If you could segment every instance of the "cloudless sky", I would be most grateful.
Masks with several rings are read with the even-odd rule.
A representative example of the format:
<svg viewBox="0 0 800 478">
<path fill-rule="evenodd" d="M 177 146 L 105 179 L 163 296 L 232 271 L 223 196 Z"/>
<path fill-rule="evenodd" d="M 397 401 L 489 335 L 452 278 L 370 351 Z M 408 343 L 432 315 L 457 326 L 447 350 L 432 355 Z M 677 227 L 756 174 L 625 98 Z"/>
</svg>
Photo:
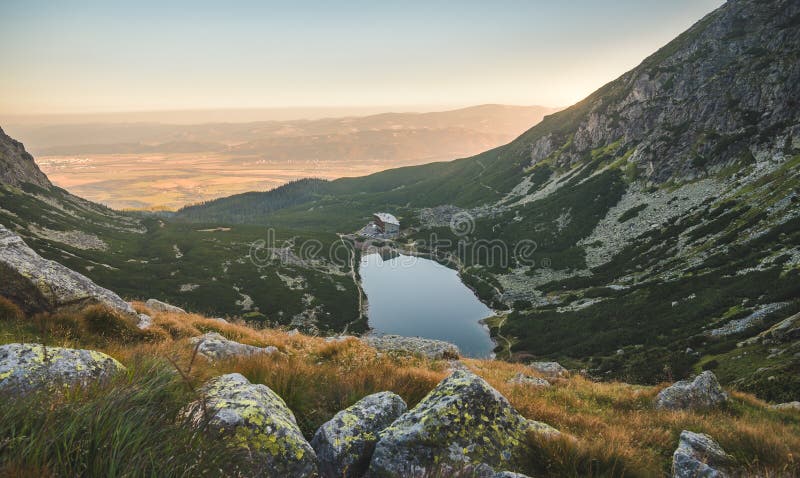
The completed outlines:
<svg viewBox="0 0 800 478">
<path fill-rule="evenodd" d="M 0 114 L 40 114 L 181 109 L 340 106 L 462 106 L 487 103 L 560 106 L 572 104 L 632 67 L 724 2 L 717 0 L 438 1 L 164 1 L 79 1 L 1 0 L 0 5 Z"/>
</svg>

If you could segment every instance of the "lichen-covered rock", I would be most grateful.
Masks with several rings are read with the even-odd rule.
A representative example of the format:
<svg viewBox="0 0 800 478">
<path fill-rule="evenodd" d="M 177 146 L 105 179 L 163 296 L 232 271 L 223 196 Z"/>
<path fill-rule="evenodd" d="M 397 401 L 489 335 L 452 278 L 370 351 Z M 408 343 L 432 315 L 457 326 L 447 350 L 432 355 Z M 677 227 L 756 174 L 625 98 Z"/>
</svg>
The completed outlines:
<svg viewBox="0 0 800 478">
<path fill-rule="evenodd" d="M 382 336 L 368 336 L 363 339 L 368 345 L 380 351 L 401 353 L 413 355 L 420 355 L 432 359 L 456 359 L 460 357 L 460 351 L 456 345 L 444 341 L 414 337 L 407 337 L 395 335 L 384 335 Z"/>
<path fill-rule="evenodd" d="M 151 298 L 146 301 L 145 304 L 148 308 L 154 311 L 161 312 L 181 314 L 186 314 L 185 310 L 176 306 Z"/>
<path fill-rule="evenodd" d="M 107 355 L 96 351 L 55 347 L 48 347 L 38 344 L 8 344 L 0 346 L 0 390 L 23 394 L 39 389 L 54 389 L 58 387 L 87 384 L 106 381 L 115 373 L 126 369 L 118 361 Z"/>
<path fill-rule="evenodd" d="M 508 383 L 512 384 L 521 385 L 525 385 L 535 387 L 550 387 L 551 383 L 543 378 L 535 377 L 526 375 L 522 373 L 518 373 L 508 380 Z"/>
<path fill-rule="evenodd" d="M 518 468 L 524 452 L 526 437 L 529 430 L 534 430 L 547 435 L 558 435 L 558 431 L 548 425 L 528 420 L 517 412 L 502 395 L 481 378 L 471 372 L 458 370 L 444 380 L 415 407 L 401 416 L 390 426 L 381 432 L 369 469 L 370 477 L 392 477 L 423 476 L 427 473 L 448 473 L 484 463 L 496 469 L 511 469 Z"/>
<path fill-rule="evenodd" d="M 319 461 L 319 470 L 322 476 L 327 478 L 340 477 L 361 477 L 367 470 L 379 433 L 397 419 L 408 408 L 402 398 L 391 392 L 381 392 L 367 396 L 345 410 L 341 411 L 317 430 L 311 442 Z"/>
<path fill-rule="evenodd" d="M 317 474 L 316 457 L 314 451 L 303 436 L 291 411 L 280 397 L 263 384 L 251 384 L 242 374 L 234 373 L 217 377 L 206 383 L 201 390 L 205 400 L 199 400 L 189 405 L 185 413 L 193 427 L 200 428 L 206 426 L 213 435 L 230 441 L 235 445 L 247 450 L 255 466 L 261 469 L 263 476 L 278 477 L 311 477 Z"/>
<path fill-rule="evenodd" d="M 138 316 L 134 309 L 116 294 L 96 284 L 88 278 L 56 262 L 42 258 L 17 235 L 0 225 L 0 295 L 7 297 L 21 306 L 27 313 L 48 312 L 63 310 L 79 310 L 92 305 L 103 305 L 138 323 Z"/>
<path fill-rule="evenodd" d="M 561 378 L 569 376 L 569 371 L 557 362 L 534 362 L 529 365 L 531 368 L 544 375 L 551 378 Z"/>
<path fill-rule="evenodd" d="M 218 360 L 238 356 L 252 355 L 262 353 L 269 354 L 279 351 L 275 346 L 260 347 L 244 344 L 230 340 L 218 333 L 214 332 L 210 332 L 198 337 L 194 337 L 189 341 L 196 346 L 199 354 L 211 360 Z"/>
<path fill-rule="evenodd" d="M 709 436 L 684 430 L 680 436 L 679 445 L 673 455 L 673 478 L 723 478 L 729 476 L 723 470 L 733 464 L 733 458 L 729 455 Z"/>
<path fill-rule="evenodd" d="M 728 400 L 728 395 L 723 390 L 713 372 L 705 371 L 692 380 L 679 381 L 661 391 L 656 398 L 656 408 L 674 410 L 687 410 L 717 407 Z"/>
</svg>

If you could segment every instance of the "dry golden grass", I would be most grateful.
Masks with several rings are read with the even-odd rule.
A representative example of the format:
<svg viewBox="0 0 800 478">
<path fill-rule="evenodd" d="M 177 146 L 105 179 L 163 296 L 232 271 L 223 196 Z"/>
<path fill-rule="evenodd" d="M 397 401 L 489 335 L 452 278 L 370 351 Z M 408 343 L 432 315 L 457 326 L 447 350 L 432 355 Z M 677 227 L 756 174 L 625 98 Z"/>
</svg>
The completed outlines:
<svg viewBox="0 0 800 478">
<path fill-rule="evenodd" d="M 527 418 L 546 422 L 565 432 L 569 438 L 542 442 L 531 436 L 531 469 L 548 476 L 661 476 L 668 474 L 672 455 L 682 429 L 710 434 L 753 476 L 800 476 L 800 413 L 773 410 L 751 395 L 733 392 L 730 404 L 722 409 L 703 412 L 675 412 L 654 410 L 653 401 L 660 388 L 613 382 L 599 383 L 578 375 L 554 381 L 549 389 L 507 383 L 517 372 L 536 377 L 536 372 L 524 365 L 498 361 L 463 359 L 463 363 L 497 389 Z M 268 385 L 288 403 L 307 437 L 332 415 L 370 393 L 387 390 L 395 391 L 413 406 L 449 373 L 449 362 L 380 354 L 355 338 L 332 340 L 268 329 L 257 330 L 238 323 L 224 323 L 193 314 L 154 313 L 138 302 L 135 309 L 152 315 L 154 325 L 145 333 L 113 321 L 102 328 L 96 322 L 105 315 L 93 309 L 77 315 L 38 316 L 36 320 L 51 342 L 72 346 L 92 346 L 128 364 L 158 356 L 168 360 L 180 369 L 193 389 L 212 376 L 239 371 L 251 381 Z M 273 345 L 280 350 L 276 354 L 244 357 L 212 363 L 196 355 L 189 338 L 212 330 L 236 341 L 261 346 Z"/>
</svg>

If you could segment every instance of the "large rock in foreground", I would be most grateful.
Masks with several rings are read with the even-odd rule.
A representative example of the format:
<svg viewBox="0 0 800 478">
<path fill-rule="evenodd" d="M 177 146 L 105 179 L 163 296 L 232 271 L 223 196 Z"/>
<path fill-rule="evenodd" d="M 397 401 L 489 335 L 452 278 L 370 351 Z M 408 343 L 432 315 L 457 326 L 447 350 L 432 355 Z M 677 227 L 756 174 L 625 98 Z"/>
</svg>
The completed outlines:
<svg viewBox="0 0 800 478">
<path fill-rule="evenodd" d="M 12 393 L 23 394 L 39 389 L 53 389 L 65 386 L 82 385 L 106 381 L 115 373 L 126 369 L 118 361 L 107 355 L 96 351 L 43 346 L 39 344 L 7 344 L 0 347 L 0 391 L 8 391 Z"/>
<path fill-rule="evenodd" d="M 394 335 L 384 335 L 382 336 L 367 336 L 362 339 L 369 345 L 380 351 L 402 353 L 412 355 L 420 355 L 432 359 L 456 359 L 460 357 L 460 351 L 456 345 L 444 341 L 414 337 L 409 337 Z"/>
<path fill-rule="evenodd" d="M 481 378 L 471 372 L 459 370 L 444 380 L 414 408 L 400 417 L 381 433 L 368 471 L 371 477 L 440 476 L 448 476 L 469 466 L 485 464 L 494 469 L 506 470 L 518 468 L 524 453 L 527 433 L 531 430 L 547 435 L 558 435 L 558 431 L 543 423 L 529 421 L 515 410 L 504 397 Z"/>
<path fill-rule="evenodd" d="M 733 458 L 729 455 L 709 436 L 684 430 L 680 435 L 679 446 L 673 454 L 673 478 L 723 478 L 728 476 L 723 470 L 733 464 Z"/>
<path fill-rule="evenodd" d="M 138 315 L 131 306 L 116 294 L 96 284 L 88 278 L 56 262 L 44 259 L 24 243 L 20 237 L 0 225 L 0 295 L 7 297 L 21 306 L 27 313 L 50 312 L 64 309 L 79 310 L 91 305 L 101 304 L 130 318 L 135 324 L 139 320 Z"/>
<path fill-rule="evenodd" d="M 318 429 L 311 443 L 319 459 L 319 470 L 322 476 L 327 478 L 340 477 L 361 477 L 367 470 L 379 433 L 406 411 L 407 407 L 402 398 L 391 392 L 381 392 L 367 396 L 348 408 L 338 413 Z"/>
<path fill-rule="evenodd" d="M 156 299 L 150 298 L 145 303 L 146 307 L 154 311 L 161 312 L 180 314 L 186 314 L 185 310 L 176 306 L 160 301 Z"/>
<path fill-rule="evenodd" d="M 253 463 L 265 476 L 302 478 L 315 476 L 317 472 L 315 453 L 302 434 L 291 411 L 280 397 L 263 384 L 251 384 L 242 374 L 234 373 L 217 377 L 206 383 L 201 390 L 205 400 L 199 400 L 189 405 L 186 414 L 193 426 L 200 428 L 207 424 L 211 433 L 222 439 L 226 439 L 249 451 Z"/>
<path fill-rule="evenodd" d="M 237 356 L 244 356 L 264 353 L 269 354 L 279 351 L 275 346 L 260 347 L 244 344 L 230 340 L 218 333 L 214 332 L 210 332 L 198 337 L 193 337 L 190 342 L 196 346 L 199 354 L 211 360 L 217 360 L 229 358 Z"/>
<path fill-rule="evenodd" d="M 716 407 L 728 401 L 728 396 L 721 387 L 715 375 L 710 371 L 705 371 L 693 380 L 687 380 L 679 381 L 661 391 L 656 398 L 656 408 L 674 410 L 685 410 L 704 409 Z"/>
</svg>

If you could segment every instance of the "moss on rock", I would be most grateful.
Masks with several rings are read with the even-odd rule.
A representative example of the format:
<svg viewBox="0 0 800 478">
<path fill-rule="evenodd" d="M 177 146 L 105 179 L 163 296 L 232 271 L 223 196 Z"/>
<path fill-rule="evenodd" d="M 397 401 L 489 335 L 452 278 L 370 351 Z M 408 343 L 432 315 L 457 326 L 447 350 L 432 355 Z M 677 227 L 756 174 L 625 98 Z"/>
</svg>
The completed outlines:
<svg viewBox="0 0 800 478">
<path fill-rule="evenodd" d="M 207 426 L 209 431 L 247 450 L 255 464 L 263 469 L 265 476 L 311 477 L 316 475 L 317 471 L 315 452 L 303 436 L 291 411 L 280 397 L 263 384 L 251 384 L 242 374 L 234 373 L 214 378 L 205 384 L 201 391 L 203 398 L 189 405 L 187 415 L 194 426 L 200 428 Z"/>
</svg>

